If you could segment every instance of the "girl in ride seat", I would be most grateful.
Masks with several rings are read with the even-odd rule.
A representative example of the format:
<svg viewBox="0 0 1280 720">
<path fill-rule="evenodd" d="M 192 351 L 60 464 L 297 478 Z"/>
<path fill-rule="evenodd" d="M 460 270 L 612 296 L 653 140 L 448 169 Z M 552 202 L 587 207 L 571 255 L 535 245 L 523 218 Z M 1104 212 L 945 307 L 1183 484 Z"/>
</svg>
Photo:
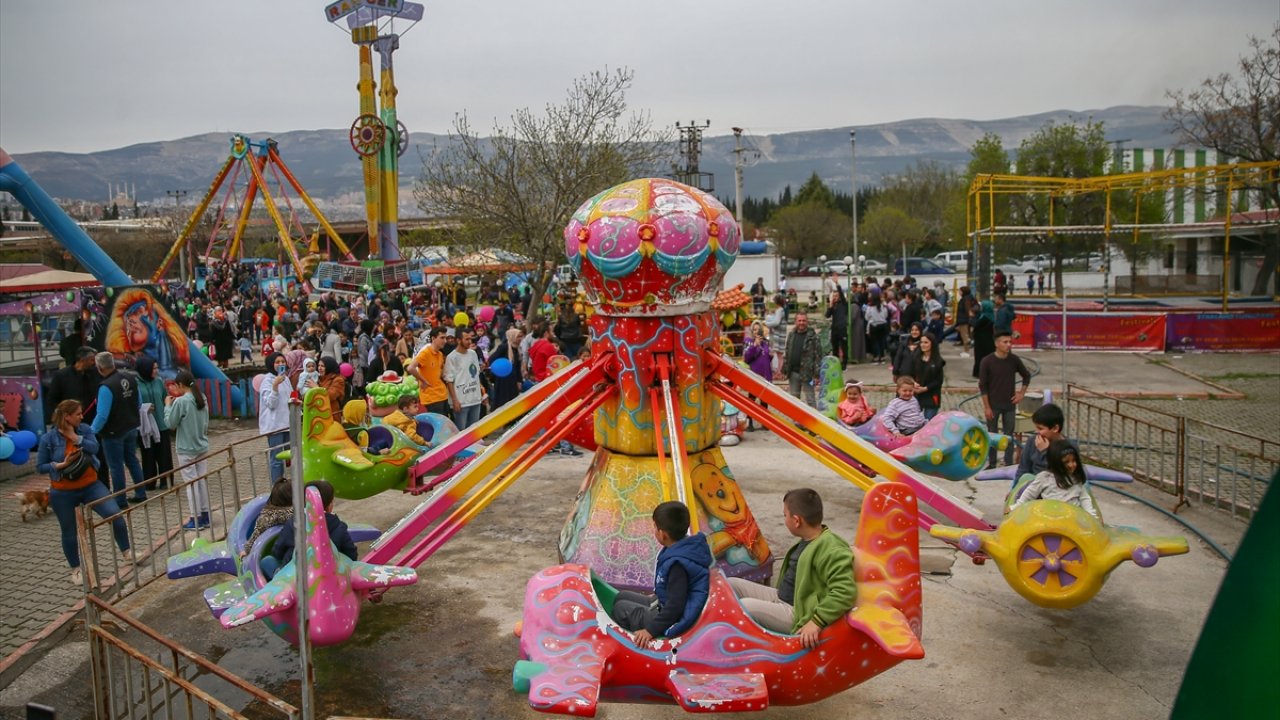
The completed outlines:
<svg viewBox="0 0 1280 720">
<path fill-rule="evenodd" d="M 1102 519 L 1085 484 L 1086 478 L 1083 466 L 1079 459 L 1077 450 L 1068 440 L 1060 439 L 1050 443 L 1047 455 L 1049 469 L 1036 475 L 1023 491 L 1010 505 L 1010 511 L 1022 504 L 1037 499 L 1051 499 L 1066 502 L 1082 508 L 1101 523 Z"/>
</svg>

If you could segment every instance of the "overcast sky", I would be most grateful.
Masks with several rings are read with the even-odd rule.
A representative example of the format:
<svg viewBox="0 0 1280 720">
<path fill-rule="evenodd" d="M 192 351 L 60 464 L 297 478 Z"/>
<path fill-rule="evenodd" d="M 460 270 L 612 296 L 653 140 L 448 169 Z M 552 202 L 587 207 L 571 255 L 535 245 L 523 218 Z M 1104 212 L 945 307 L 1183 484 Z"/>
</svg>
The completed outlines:
<svg viewBox="0 0 1280 720">
<path fill-rule="evenodd" d="M 710 135 L 728 134 L 735 124 L 757 134 L 869 124 L 918 117 L 989 119 L 1061 109 L 1084 110 L 1123 104 L 1163 104 L 1166 89 L 1189 88 L 1208 75 L 1234 70 L 1250 34 L 1267 37 L 1280 17 L 1279 0 L 801 0 L 790 2 L 703 0 L 662 3 L 625 3 L 594 0 L 427 0 L 425 19 L 405 33 L 395 57 L 399 115 L 410 131 L 446 132 L 456 112 L 467 111 L 479 129 L 517 109 L 559 100 L 573 78 L 597 69 L 625 66 L 635 70 L 631 106 L 650 110 L 656 124 L 711 120 Z M 0 145 L 12 154 L 47 150 L 85 152 L 211 132 L 262 132 L 347 127 L 358 113 L 356 50 L 344 33 L 324 18 L 324 0 L 236 0 L 198 1 L 4 0 L 0 5 Z"/>
</svg>

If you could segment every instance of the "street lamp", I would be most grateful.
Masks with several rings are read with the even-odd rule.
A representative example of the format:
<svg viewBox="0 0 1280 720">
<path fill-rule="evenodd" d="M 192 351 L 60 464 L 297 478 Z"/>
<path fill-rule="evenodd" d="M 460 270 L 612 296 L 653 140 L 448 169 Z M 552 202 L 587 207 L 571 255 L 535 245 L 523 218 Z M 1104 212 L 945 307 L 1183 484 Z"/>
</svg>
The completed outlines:
<svg viewBox="0 0 1280 720">
<path fill-rule="evenodd" d="M 855 275 L 854 257 L 846 255 L 843 259 L 846 266 L 848 294 L 846 298 L 847 316 L 846 359 L 846 364 L 853 362 L 854 354 L 853 319 L 854 310 L 853 297 L 853 279 Z"/>
</svg>

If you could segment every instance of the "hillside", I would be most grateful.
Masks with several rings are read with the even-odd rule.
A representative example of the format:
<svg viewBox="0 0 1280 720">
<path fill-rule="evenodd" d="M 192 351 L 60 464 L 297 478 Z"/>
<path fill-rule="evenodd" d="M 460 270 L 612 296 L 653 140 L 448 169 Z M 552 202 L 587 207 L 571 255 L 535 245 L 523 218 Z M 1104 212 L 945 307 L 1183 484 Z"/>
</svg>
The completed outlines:
<svg viewBox="0 0 1280 720">
<path fill-rule="evenodd" d="M 1104 122 L 1109 138 L 1124 139 L 1128 147 L 1170 147 L 1175 141 L 1161 115 L 1161 107 L 1122 106 L 1079 112 L 1062 110 L 1027 116 L 986 121 L 925 118 L 858 127 L 858 185 L 873 185 L 918 160 L 933 160 L 961 168 L 967 161 L 969 147 L 986 132 L 998 133 L 1011 150 L 1051 119 L 1057 122 L 1088 118 Z M 229 153 L 229 135 L 210 133 L 176 140 L 152 142 L 85 154 L 42 152 L 14 156 L 53 197 L 102 202 L 108 198 L 108 184 L 134 185 L 141 202 L 166 202 L 166 190 L 188 190 L 188 204 L 204 192 Z M 757 196 L 778 194 L 787 183 L 796 188 L 814 171 L 835 189 L 850 187 L 850 158 L 849 127 L 822 130 L 757 136 L 750 138 L 762 153 L 759 162 L 745 171 L 745 193 Z M 276 138 L 280 153 L 308 192 L 324 202 L 327 212 L 337 218 L 358 214 L 361 183 L 360 161 L 350 147 L 346 128 L 248 133 L 253 139 Z M 716 194 L 725 198 L 733 195 L 732 136 L 705 137 L 701 169 L 715 174 Z M 402 159 L 402 205 L 412 204 L 408 191 L 420 170 L 418 147 L 426 151 L 436 142 L 446 141 L 443 136 L 423 133 L 411 136 L 411 146 Z"/>
</svg>

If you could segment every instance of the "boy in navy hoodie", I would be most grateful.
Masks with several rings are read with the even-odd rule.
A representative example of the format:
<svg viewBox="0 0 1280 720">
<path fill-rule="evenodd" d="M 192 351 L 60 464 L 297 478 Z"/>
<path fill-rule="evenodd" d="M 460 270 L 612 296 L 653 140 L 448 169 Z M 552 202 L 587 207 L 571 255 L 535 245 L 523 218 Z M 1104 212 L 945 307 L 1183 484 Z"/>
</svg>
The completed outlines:
<svg viewBox="0 0 1280 720">
<path fill-rule="evenodd" d="M 682 502 L 670 501 L 657 505 L 652 514 L 655 537 L 663 548 L 658 555 L 655 573 L 655 598 L 639 592 L 621 591 L 615 599 L 611 616 L 626 630 L 634 631 L 634 642 L 640 646 L 648 645 L 655 637 L 675 637 L 691 628 L 700 615 L 709 595 L 710 570 L 713 560 L 706 536 L 702 532 L 687 536 L 690 520 L 689 509 Z"/>
<path fill-rule="evenodd" d="M 315 487 L 319 492 L 325 511 L 326 526 L 331 541 L 340 552 L 352 560 L 358 559 L 358 550 L 349 533 L 347 524 L 331 512 L 335 496 L 334 488 L 329 482 L 321 480 L 308 483 L 306 487 Z M 272 547 L 271 552 L 277 562 L 277 567 L 282 567 L 293 559 L 295 532 L 294 517 L 291 516 L 284 524 Z"/>
</svg>

